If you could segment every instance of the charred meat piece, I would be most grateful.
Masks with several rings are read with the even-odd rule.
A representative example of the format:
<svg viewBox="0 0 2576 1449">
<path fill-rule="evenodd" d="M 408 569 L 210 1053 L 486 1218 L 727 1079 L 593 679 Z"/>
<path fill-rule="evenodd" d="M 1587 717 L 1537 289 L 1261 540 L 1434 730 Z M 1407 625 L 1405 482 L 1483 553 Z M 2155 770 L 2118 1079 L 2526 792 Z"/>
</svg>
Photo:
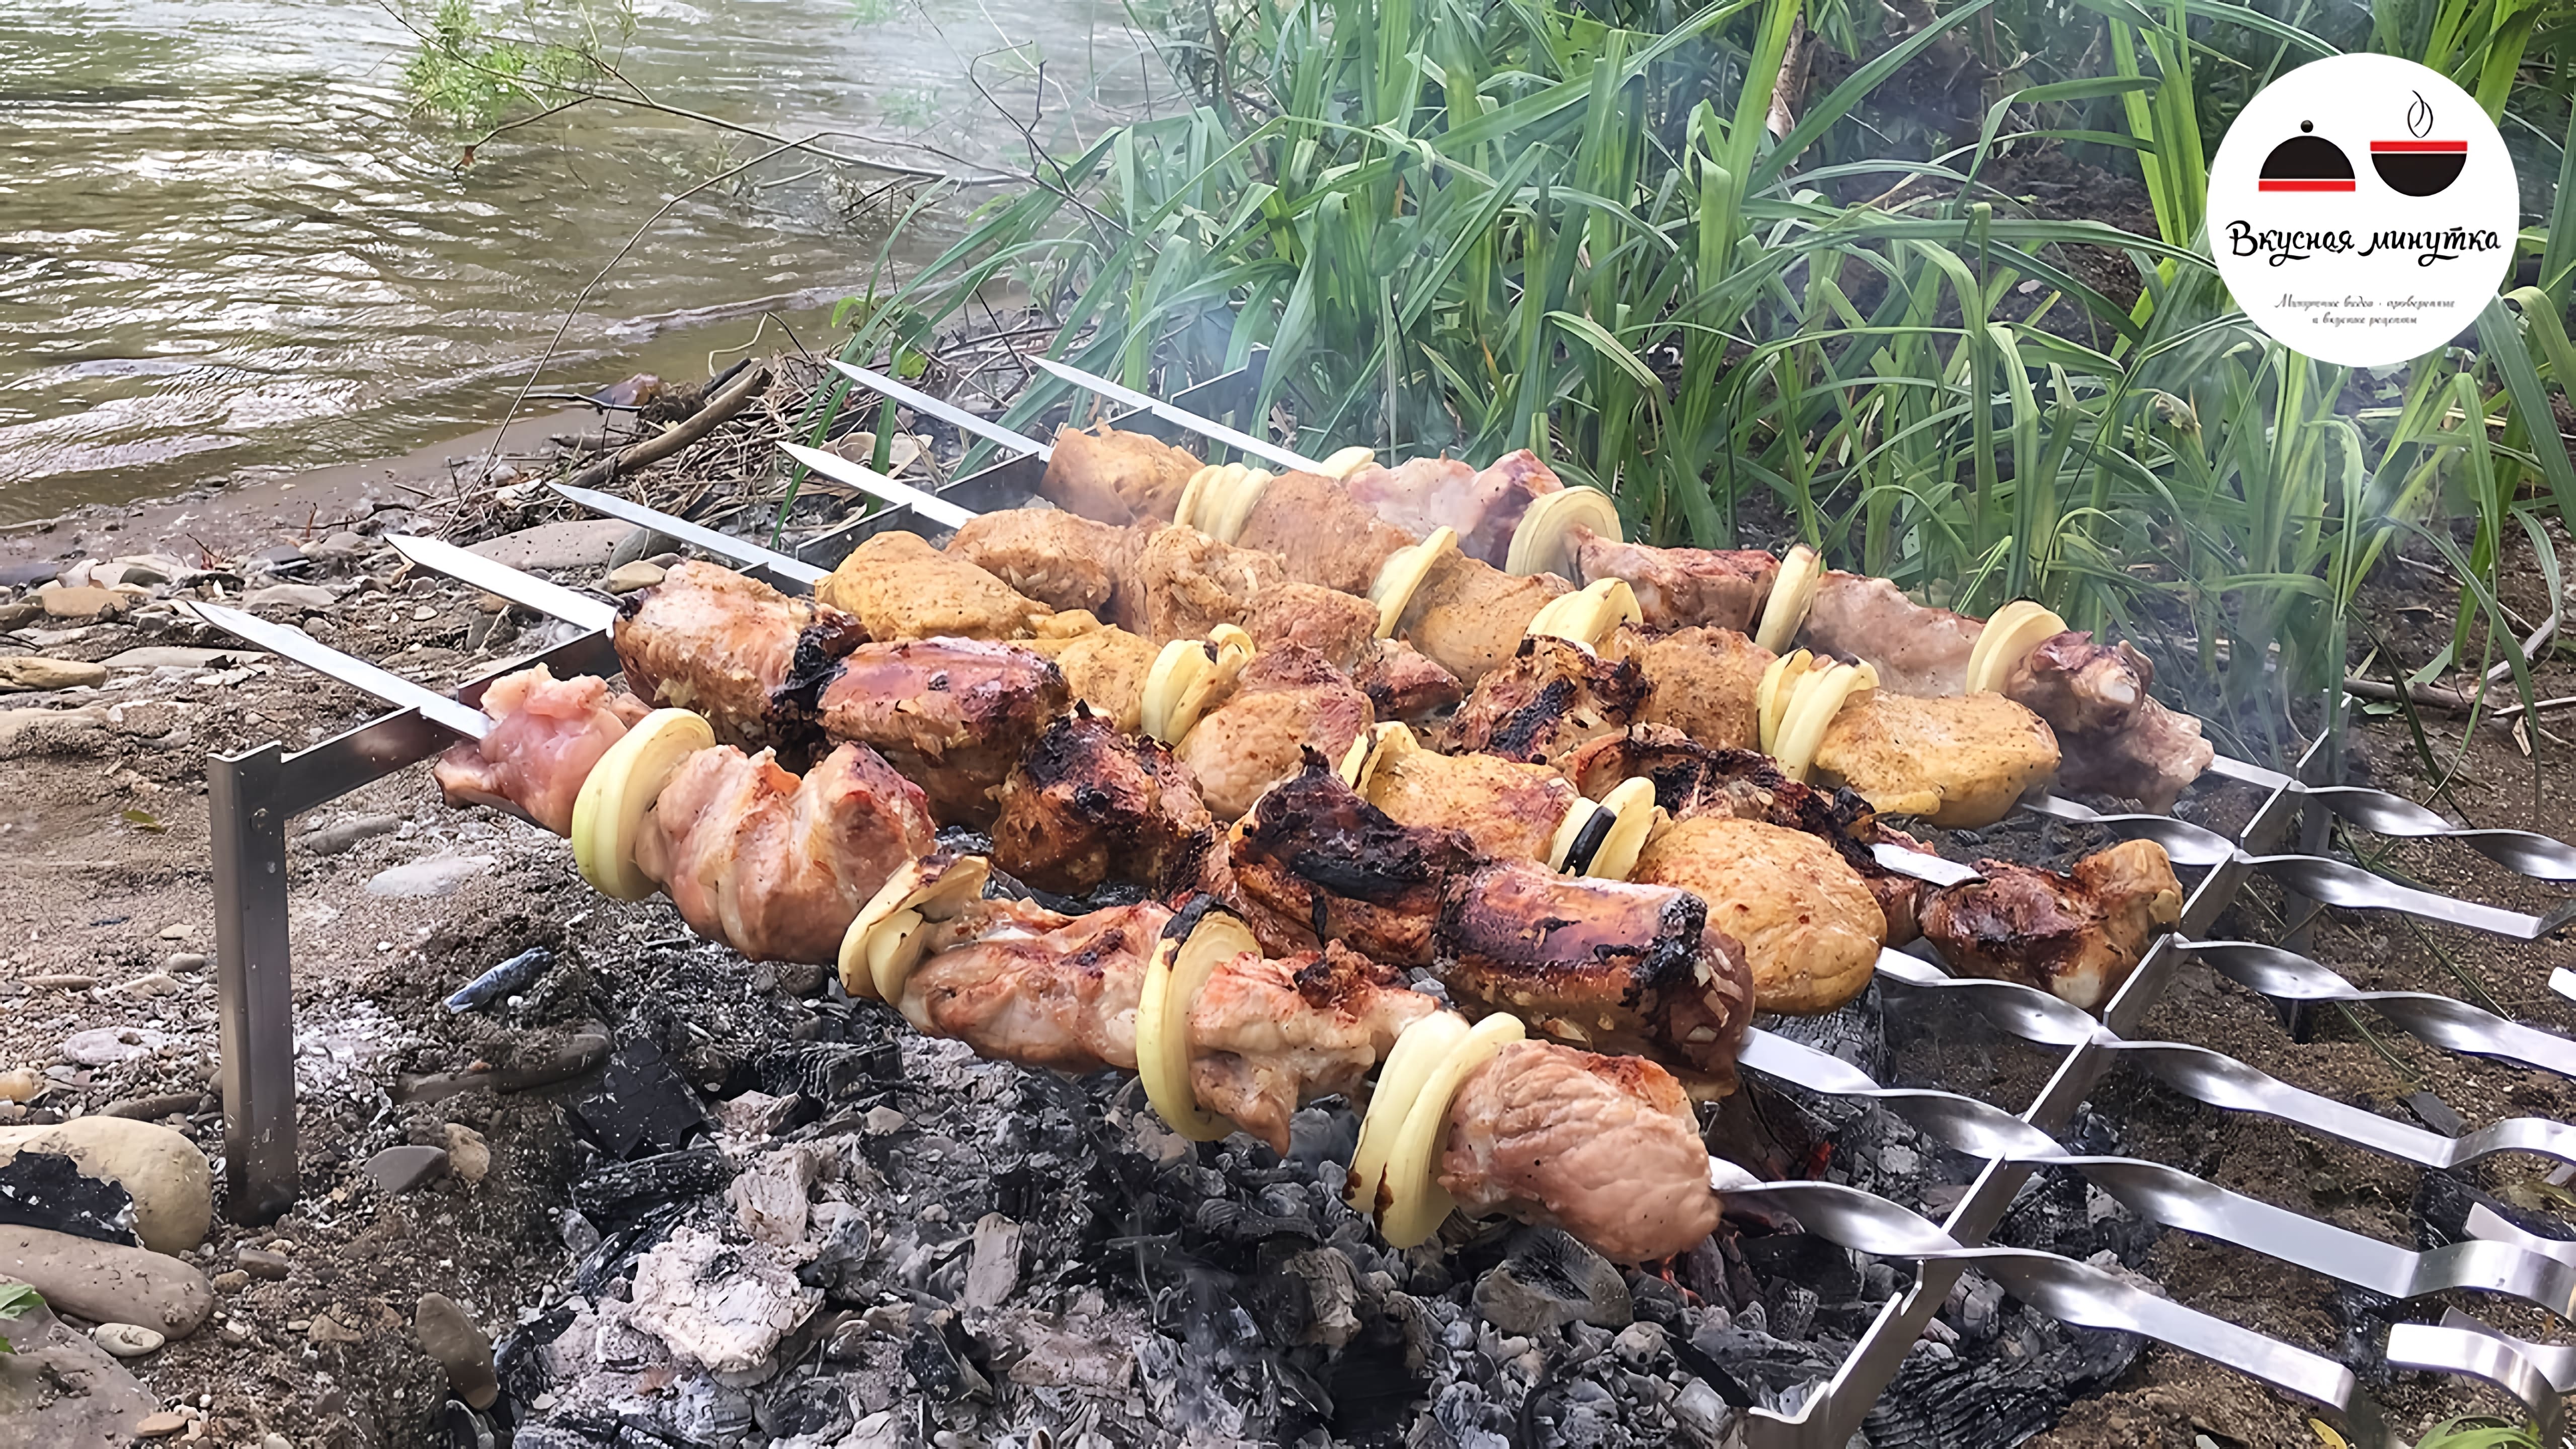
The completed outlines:
<svg viewBox="0 0 2576 1449">
<path fill-rule="evenodd" d="M 1890 580 L 1829 570 L 1823 574 L 1799 638 L 1808 648 L 1875 666 L 1882 691 L 1913 696 L 1957 695 L 1964 690 L 1968 660 L 1984 622 L 1952 611 L 1915 604 Z"/>
<path fill-rule="evenodd" d="M 1535 497 L 1563 489 L 1560 480 L 1525 448 L 1499 459 L 1482 471 L 1450 459 L 1414 459 L 1390 469 L 1371 467 L 1354 474 L 1344 483 L 1350 497 L 1415 540 L 1442 526 L 1454 528 L 1466 555 L 1499 567 L 1504 563 L 1514 531 Z"/>
<path fill-rule="evenodd" d="M 748 750 L 771 746 L 800 749 L 815 742 L 810 699 L 836 661 L 867 639 L 861 622 L 843 611 L 785 595 L 763 583 L 715 565 L 691 561 L 672 568 L 661 583 L 628 597 L 613 630 L 614 644 L 630 687 L 650 705 L 691 709 L 707 717 L 719 740 Z"/>
<path fill-rule="evenodd" d="M 1734 1090 L 1734 1060 L 1757 999 L 1743 947 L 1712 924 L 1709 903 L 1687 890 L 1561 874 L 1534 862 L 1511 860 L 1452 877 L 1442 908 L 1433 967 L 1455 1001 L 1472 1016 L 1501 1011 L 1523 1018 L 1533 1032 L 1585 1048 L 1653 1058 L 1688 1082 L 1694 1096 L 1714 1098 Z"/>
<path fill-rule="evenodd" d="M 1646 635 L 1624 625 L 1602 651 L 1606 656 L 1634 661 L 1647 679 L 1651 691 L 1636 716 L 1638 723 L 1670 725 L 1702 745 L 1723 749 L 1756 750 L 1761 744 L 1756 691 L 1774 656 L 1740 632 L 1724 628 L 1692 627 L 1668 634 Z"/>
<path fill-rule="evenodd" d="M 1673 1257 L 1693 1247 L 1717 1227 L 1721 1203 L 1709 1185 L 1709 1159 L 1683 1086 L 1661 1067 L 1637 1057 L 1603 1056 L 1537 1040 L 1512 1043 L 1468 1077 L 1451 1105 L 1448 1129 L 1437 1168 L 1439 1182 L 1469 1215 L 1503 1214 L 1531 1224 L 1553 1224 L 1617 1262 L 1642 1263 Z"/>
<path fill-rule="evenodd" d="M 1159 651 L 1153 643 L 1116 626 L 1102 625 L 1086 612 L 1060 613 L 1040 626 L 1038 635 L 1024 642 L 1023 646 L 1054 661 L 1064 674 L 1071 696 L 1128 733 L 1135 733 L 1140 726 L 1143 689 Z"/>
<path fill-rule="evenodd" d="M 872 639 L 884 641 L 938 637 L 1008 640 L 1022 637 L 1051 611 L 962 556 L 936 549 L 915 534 L 897 531 L 878 534 L 864 541 L 815 587 L 819 601 L 858 617 Z"/>
<path fill-rule="evenodd" d="M 1279 555 L 1290 578 L 1365 598 L 1387 556 L 1418 541 L 1419 535 L 1380 518 L 1337 481 L 1317 474 L 1293 471 L 1273 478 L 1263 489 L 1235 542 L 1242 547 Z"/>
<path fill-rule="evenodd" d="M 2146 810 L 2163 814 L 2214 759 L 2214 746 L 2203 737 L 2199 719 L 2169 710 L 2151 695 L 2153 663 L 2126 641 L 2114 646 L 2095 644 L 2087 631 L 2068 631 L 2042 642 L 2015 666 L 2002 691 L 2050 723 L 2064 756 L 2060 780 L 2068 789 L 2138 800 Z"/>
<path fill-rule="evenodd" d="M 1231 855 L 1235 906 L 1268 952 L 1283 955 L 1337 939 L 1377 960 L 1401 965 L 1428 965 L 1433 957 L 1433 935 L 1451 880 L 1472 870 L 1477 860 L 1469 840 L 1455 831 L 1405 827 L 1354 792 L 1320 754 L 1308 750 L 1302 771 L 1263 794 L 1251 816 L 1232 834 Z"/>
<path fill-rule="evenodd" d="M 1085 610 L 1106 618 L 1110 600 L 1145 541 L 1144 529 L 1111 525 L 1064 510 L 1032 507 L 1000 509 L 973 517 L 958 528 L 945 550 L 982 568 L 1019 593 L 1058 611 Z"/>
<path fill-rule="evenodd" d="M 1418 725 L 1462 702 L 1465 690 L 1456 676 L 1402 640 L 1379 639 L 1353 671 L 1353 681 L 1369 699 L 1375 721 L 1399 721 Z"/>
<path fill-rule="evenodd" d="M 1194 779 L 1158 741 L 1119 732 L 1114 723 L 1079 706 L 1047 727 L 1002 785 L 993 836 L 993 863 L 1004 872 L 1042 890 L 1080 896 L 1111 877 L 1142 884 L 1158 896 L 1197 881 L 1210 854 L 1220 848 L 1217 828 L 1200 799 Z"/>
<path fill-rule="evenodd" d="M 1452 752 L 1481 751 L 1532 763 L 1550 763 L 1590 740 L 1626 729 L 1643 710 L 1651 686 L 1637 663 L 1606 659 L 1579 645 L 1552 637 L 1524 638 L 1510 666 L 1482 678 L 1449 725 L 1445 747 Z"/>
<path fill-rule="evenodd" d="M 1462 831 L 1488 859 L 1549 861 L 1555 835 L 1581 794 L 1568 778 L 1547 766 L 1518 762 L 1487 754 L 1442 755 L 1426 750 L 1390 752 L 1366 782 L 1369 798 L 1402 825 Z"/>
<path fill-rule="evenodd" d="M 1309 749 L 1336 763 L 1373 720 L 1369 701 L 1348 679 L 1312 650 L 1291 646 L 1261 649 L 1243 672 L 1231 697 L 1201 718 L 1176 749 L 1179 757 L 1199 782 L 1203 799 L 1219 821 L 1238 820 L 1265 790 L 1299 772 Z"/>
<path fill-rule="evenodd" d="M 863 745 L 842 745 L 801 778 L 779 767 L 769 752 L 747 756 L 727 746 L 698 752 L 685 760 L 662 789 L 636 847 L 636 865 L 660 883 L 693 930 L 752 959 L 829 965 L 836 960 L 844 931 L 893 872 L 933 846 L 934 832 L 922 792 Z"/>
<path fill-rule="evenodd" d="M 1301 1104 L 1330 1094 L 1356 1094 L 1406 1026 L 1437 1009 L 1433 999 L 1405 988 L 1401 974 L 1332 941 L 1322 950 L 1275 960 L 1249 951 L 1219 966 L 1188 1006 L 1192 1088 L 1201 1105 L 1224 1116 L 1284 1156 L 1290 1148 L 1290 1119 Z"/>
<path fill-rule="evenodd" d="M 1148 961 L 1171 910 L 1149 901 L 1067 917 L 1026 902 L 988 900 L 930 928 L 924 958 L 908 973 L 898 1008 L 924 1034 L 963 1041 L 982 1056 L 1075 1074 L 1111 1069 L 1133 1071 L 1137 1064 L 1135 1017 Z"/>
<path fill-rule="evenodd" d="M 1060 428 L 1038 492 L 1063 509 L 1100 522 L 1116 525 L 1169 523 L 1188 480 L 1203 465 L 1196 456 L 1145 434 L 1111 430 L 1105 423 L 1090 431 Z"/>
<path fill-rule="evenodd" d="M 1486 676 L 1511 664 L 1530 621 L 1546 603 L 1572 590 L 1566 581 L 1552 574 L 1523 577 L 1461 554 L 1447 554 L 1436 563 L 1409 600 L 1395 633 L 1472 689 Z"/>
<path fill-rule="evenodd" d="M 1978 862 L 1986 878 L 1931 892 L 1922 913 L 1923 932 L 1957 971 L 2040 987 L 2087 1011 L 2099 1011 L 2135 968 L 2158 933 L 2178 922 L 2183 894 L 2164 849 L 2152 842 L 2134 839 L 2078 861 L 2070 875 L 1991 859 Z"/>
<path fill-rule="evenodd" d="M 818 697 L 817 715 L 832 739 L 867 743 L 927 791 L 933 815 L 943 823 L 987 827 L 995 817 L 993 793 L 1048 724 L 1067 709 L 1071 699 L 1062 671 L 1039 654 L 1012 645 L 947 639 L 864 645 L 844 657 Z"/>
<path fill-rule="evenodd" d="M 598 760 L 647 712 L 642 702 L 590 675 L 557 681 L 542 663 L 498 679 L 487 688 L 480 706 L 495 722 L 481 741 L 461 743 L 439 756 L 433 774 L 449 805 L 484 804 L 517 811 L 555 835 L 568 835 L 579 790 Z"/>
<path fill-rule="evenodd" d="M 1829 724 L 1815 762 L 1820 772 L 1853 788 L 1883 814 L 1916 815 L 1948 828 L 1974 828 L 2000 821 L 2026 790 L 2049 779 L 2059 767 L 2059 750 L 2051 727 L 2027 709 L 1994 692 L 1921 699 L 1879 690 L 1852 698 Z"/>
<path fill-rule="evenodd" d="M 1604 539 L 1578 526 L 1574 534 L 1576 566 L 1583 582 L 1619 577 L 1632 585 L 1646 626 L 1662 631 L 1700 626 L 1749 633 L 1756 628 L 1777 574 L 1778 562 L 1768 551 L 1661 548 Z"/>
<path fill-rule="evenodd" d="M 1832 1010 L 1859 993 L 1870 977 L 1885 936 L 1885 913 L 1861 877 L 1826 841 L 1802 831 L 1719 815 L 1703 815 L 1677 822 L 1647 843 L 1631 878 L 1686 889 L 1708 902 L 1709 925 L 1739 942 L 1749 968 L 1755 1005 L 1763 1011 L 1806 1014 Z"/>
</svg>

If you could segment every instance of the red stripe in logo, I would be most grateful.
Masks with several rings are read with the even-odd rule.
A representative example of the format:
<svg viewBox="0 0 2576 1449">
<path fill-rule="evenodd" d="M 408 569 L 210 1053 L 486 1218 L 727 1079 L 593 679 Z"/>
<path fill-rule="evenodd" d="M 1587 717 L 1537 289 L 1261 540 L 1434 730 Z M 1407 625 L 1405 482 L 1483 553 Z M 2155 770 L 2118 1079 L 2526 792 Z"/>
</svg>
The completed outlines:
<svg viewBox="0 0 2576 1449">
<path fill-rule="evenodd" d="M 2440 140 L 2420 141 L 2409 140 L 2405 141 L 2375 141 L 2369 144 L 2372 153 L 2465 153 L 2468 144 L 2463 140 Z"/>
<path fill-rule="evenodd" d="M 2259 181 L 2257 190 L 2265 192 L 2353 192 L 2357 184 L 2351 179 L 2267 179 Z"/>
</svg>

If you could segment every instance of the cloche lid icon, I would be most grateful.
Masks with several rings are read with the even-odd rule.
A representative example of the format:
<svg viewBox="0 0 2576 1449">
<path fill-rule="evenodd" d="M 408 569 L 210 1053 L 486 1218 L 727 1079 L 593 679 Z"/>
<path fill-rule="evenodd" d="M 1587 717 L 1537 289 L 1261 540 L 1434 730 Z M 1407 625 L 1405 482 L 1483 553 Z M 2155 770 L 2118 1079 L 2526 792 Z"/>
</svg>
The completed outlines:
<svg viewBox="0 0 2576 1449">
<path fill-rule="evenodd" d="M 2355 173 L 2345 153 L 2334 143 L 2313 134 L 2313 122 L 2301 122 L 2301 134 L 2283 141 L 2269 153 L 2260 171 L 2257 189 L 2263 192 L 2353 192 L 2356 188 Z"/>
</svg>

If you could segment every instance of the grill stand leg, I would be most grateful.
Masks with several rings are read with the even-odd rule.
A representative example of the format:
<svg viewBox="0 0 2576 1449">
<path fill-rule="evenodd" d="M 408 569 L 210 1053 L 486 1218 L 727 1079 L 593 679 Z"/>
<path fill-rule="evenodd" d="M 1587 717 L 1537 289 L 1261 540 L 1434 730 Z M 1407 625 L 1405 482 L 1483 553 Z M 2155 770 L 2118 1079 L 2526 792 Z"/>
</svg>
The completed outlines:
<svg viewBox="0 0 2576 1449">
<path fill-rule="evenodd" d="M 217 937 L 221 1079 L 225 1113 L 226 1215 L 235 1222 L 261 1225 L 291 1209 L 299 1190 L 285 835 L 287 813 L 278 798 L 281 748 L 274 743 L 236 758 L 211 757 L 208 770 Z"/>
</svg>

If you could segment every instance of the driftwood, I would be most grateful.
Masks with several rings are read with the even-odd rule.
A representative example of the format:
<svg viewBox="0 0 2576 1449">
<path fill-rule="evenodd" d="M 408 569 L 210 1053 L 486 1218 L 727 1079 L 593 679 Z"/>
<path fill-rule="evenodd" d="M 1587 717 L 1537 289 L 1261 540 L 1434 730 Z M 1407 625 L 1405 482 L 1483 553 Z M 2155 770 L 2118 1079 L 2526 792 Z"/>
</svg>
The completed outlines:
<svg viewBox="0 0 2576 1449">
<path fill-rule="evenodd" d="M 769 384 L 769 370 L 764 366 L 748 368 L 708 399 L 696 413 L 659 434 L 626 447 L 610 457 L 585 466 L 566 481 L 573 486 L 597 489 L 622 473 L 634 471 L 669 456 L 695 442 L 734 415 Z"/>
</svg>

